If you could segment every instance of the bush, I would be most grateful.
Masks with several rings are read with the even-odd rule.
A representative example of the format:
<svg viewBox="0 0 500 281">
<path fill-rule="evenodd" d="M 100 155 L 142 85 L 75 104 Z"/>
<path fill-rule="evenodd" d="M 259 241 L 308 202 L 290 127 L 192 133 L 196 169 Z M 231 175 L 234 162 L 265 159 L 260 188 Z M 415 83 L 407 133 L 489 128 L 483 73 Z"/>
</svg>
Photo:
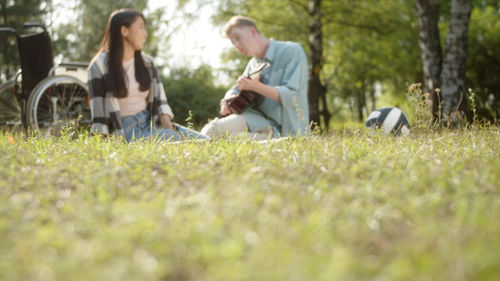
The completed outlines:
<svg viewBox="0 0 500 281">
<path fill-rule="evenodd" d="M 219 102 L 225 93 L 226 89 L 221 86 L 214 85 L 214 78 L 211 67 L 207 65 L 201 65 L 198 69 L 192 70 L 185 68 L 180 68 L 172 69 L 169 76 L 163 78 L 164 85 L 169 105 L 171 106 L 175 117 L 175 121 L 179 123 L 184 123 L 190 116 L 190 110 L 192 114 L 190 121 L 194 123 L 195 127 L 200 127 L 207 122 L 208 119 L 217 117 L 219 109 Z"/>
</svg>

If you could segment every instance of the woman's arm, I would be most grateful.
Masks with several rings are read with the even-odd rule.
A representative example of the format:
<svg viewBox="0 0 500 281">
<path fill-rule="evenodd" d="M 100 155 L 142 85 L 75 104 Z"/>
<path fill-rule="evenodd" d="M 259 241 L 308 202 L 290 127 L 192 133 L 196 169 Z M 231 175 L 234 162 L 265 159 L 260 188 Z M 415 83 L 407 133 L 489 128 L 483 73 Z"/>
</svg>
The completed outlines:
<svg viewBox="0 0 500 281">
<path fill-rule="evenodd" d="M 92 127 L 91 131 L 97 133 L 105 134 L 109 134 L 109 112 L 106 111 L 105 103 L 106 97 L 106 82 L 104 78 L 104 75 L 98 65 L 103 63 L 99 55 L 91 64 L 88 69 L 88 85 L 89 89 L 90 105 L 92 120 Z"/>
<path fill-rule="evenodd" d="M 164 88 L 160 77 L 158 72 L 151 58 L 147 57 L 152 76 L 151 78 L 153 95 L 154 99 L 153 106 L 159 116 L 164 114 L 168 115 L 173 120 L 174 115 L 171 108 L 168 103 Z"/>
</svg>

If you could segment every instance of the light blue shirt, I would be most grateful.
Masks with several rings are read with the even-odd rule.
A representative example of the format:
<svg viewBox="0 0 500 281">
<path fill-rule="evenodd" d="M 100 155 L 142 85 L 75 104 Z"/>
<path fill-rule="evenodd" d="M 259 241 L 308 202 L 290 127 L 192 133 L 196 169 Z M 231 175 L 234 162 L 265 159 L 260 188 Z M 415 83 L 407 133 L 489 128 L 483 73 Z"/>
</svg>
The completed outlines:
<svg viewBox="0 0 500 281">
<path fill-rule="evenodd" d="M 308 81 L 308 68 L 306 56 L 300 44 L 293 42 L 285 42 L 272 40 L 266 52 L 264 60 L 270 63 L 270 67 L 262 71 L 260 77 L 260 81 L 267 85 L 276 87 L 279 93 L 281 104 L 271 99 L 267 98 L 255 109 L 251 107 L 241 114 L 246 120 L 250 132 L 255 132 L 270 126 L 273 128 L 275 137 L 286 136 L 306 135 L 308 133 L 309 117 L 309 113 L 307 93 Z M 263 62 L 254 57 L 249 61 L 243 74 L 246 77 L 248 73 L 252 73 L 259 62 Z M 226 92 L 226 97 L 240 93 L 235 86 Z"/>
</svg>

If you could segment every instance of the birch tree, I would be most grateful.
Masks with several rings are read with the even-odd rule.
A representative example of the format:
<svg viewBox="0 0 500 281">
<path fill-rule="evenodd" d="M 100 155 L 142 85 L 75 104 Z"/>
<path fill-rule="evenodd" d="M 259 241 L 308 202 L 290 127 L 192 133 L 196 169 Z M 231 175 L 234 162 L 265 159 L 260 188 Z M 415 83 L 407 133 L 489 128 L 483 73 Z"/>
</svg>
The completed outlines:
<svg viewBox="0 0 500 281">
<path fill-rule="evenodd" d="M 450 25 L 446 41 L 446 45 L 443 59 L 443 63 L 441 75 L 441 91 L 443 102 L 443 112 L 446 114 L 452 114 L 452 118 L 456 121 L 455 113 L 463 111 L 464 109 L 466 93 L 465 80 L 466 67 L 468 43 L 468 35 L 470 15 L 472 7 L 472 0 L 452 0 Z"/>
<path fill-rule="evenodd" d="M 437 0 L 416 0 L 416 7 L 419 26 L 419 43 L 421 50 L 421 56 L 423 68 L 425 85 L 430 92 L 431 111 L 435 121 L 441 118 L 449 120 L 454 123 L 458 120 L 457 112 L 458 113 L 464 110 L 466 90 L 465 85 L 465 80 L 468 40 L 468 33 L 471 9 L 472 9 L 472 0 L 452 0 L 449 28 L 446 38 L 446 45 L 443 53 L 441 49 L 439 31 L 438 25 L 439 15 Z M 437 92 L 436 93 L 436 89 L 441 89 Z"/>
<path fill-rule="evenodd" d="M 439 15 L 438 10 L 437 0 L 416 0 L 416 10 L 419 26 L 418 40 L 421 51 L 421 57 L 424 75 L 424 79 L 425 85 L 429 92 L 430 108 L 432 116 L 434 122 L 439 119 L 439 104 L 440 100 L 439 93 L 436 89 L 440 88 L 440 76 L 442 69 L 442 52 L 438 24 Z"/>
</svg>

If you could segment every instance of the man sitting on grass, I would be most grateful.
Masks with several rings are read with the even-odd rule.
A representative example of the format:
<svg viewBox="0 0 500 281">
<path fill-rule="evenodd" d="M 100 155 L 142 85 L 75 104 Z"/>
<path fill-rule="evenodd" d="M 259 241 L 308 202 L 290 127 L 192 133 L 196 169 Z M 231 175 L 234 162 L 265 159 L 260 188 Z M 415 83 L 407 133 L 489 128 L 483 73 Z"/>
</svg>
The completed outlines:
<svg viewBox="0 0 500 281">
<path fill-rule="evenodd" d="M 233 16 L 224 27 L 224 33 L 231 41 L 234 47 L 242 54 L 252 57 L 242 75 L 233 88 L 229 89 L 220 103 L 220 113 L 223 118 L 217 118 L 206 125 L 202 130 L 202 134 L 213 136 L 236 135 L 244 132 L 251 138 L 259 140 L 274 137 L 306 135 L 308 130 L 309 118 L 307 91 L 308 66 L 306 56 L 300 44 L 293 42 L 284 42 L 266 38 L 260 33 L 252 19 L 241 16 Z M 252 91 L 263 97 L 261 102 L 252 106 L 239 114 L 232 110 L 229 103 L 243 90 Z M 259 76 L 253 79 L 247 76 L 256 71 L 263 62 L 269 63 L 270 67 L 262 71 Z"/>
</svg>

